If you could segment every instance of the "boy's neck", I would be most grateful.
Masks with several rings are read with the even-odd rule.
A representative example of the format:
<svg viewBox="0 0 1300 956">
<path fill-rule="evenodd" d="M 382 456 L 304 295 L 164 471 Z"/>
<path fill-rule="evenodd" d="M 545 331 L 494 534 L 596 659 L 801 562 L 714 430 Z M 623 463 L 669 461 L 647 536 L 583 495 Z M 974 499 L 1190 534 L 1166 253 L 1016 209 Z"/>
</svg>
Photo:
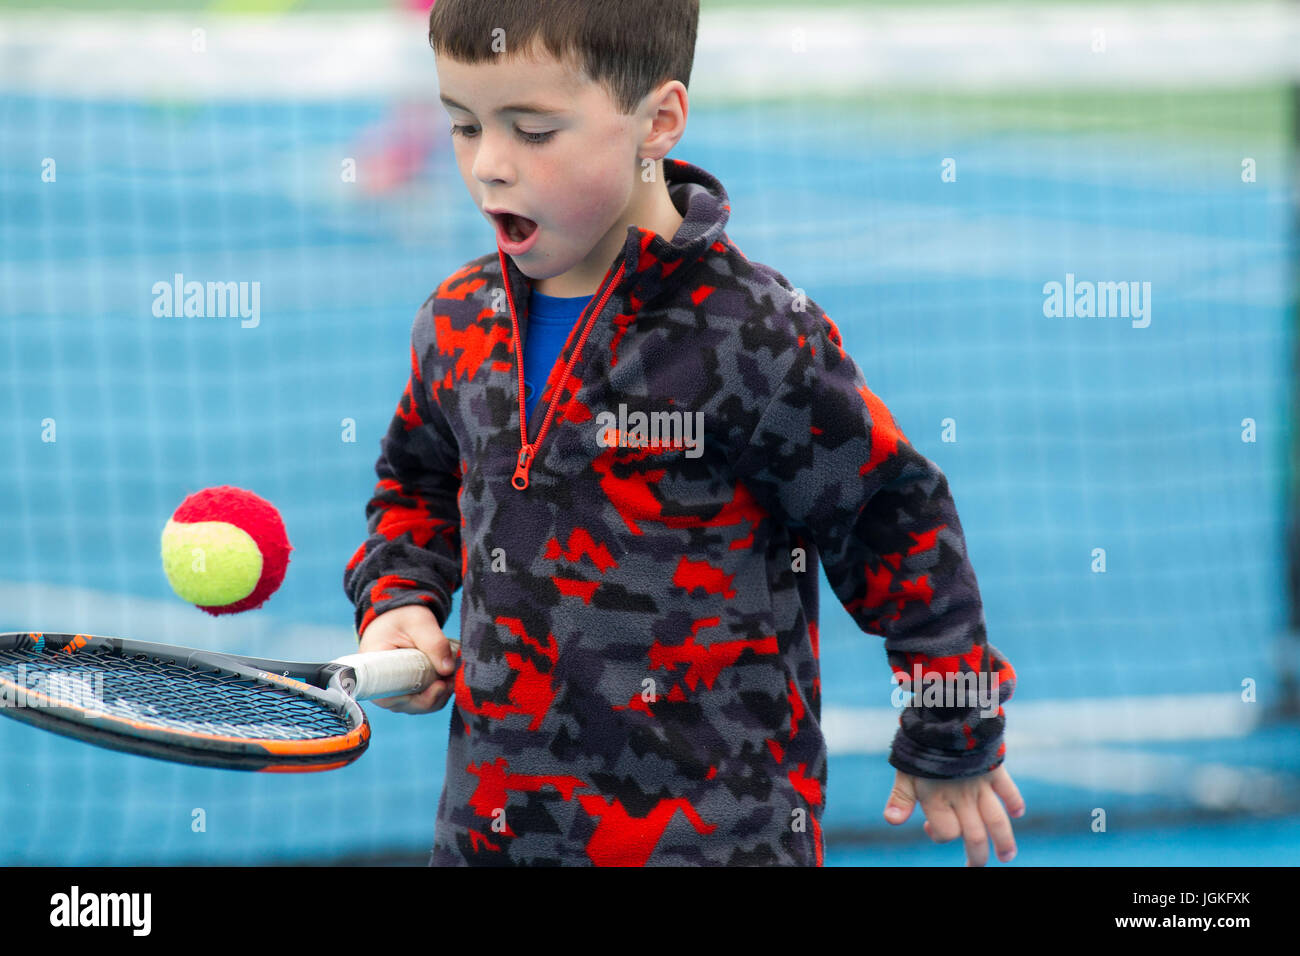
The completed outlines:
<svg viewBox="0 0 1300 956">
<path fill-rule="evenodd" d="M 533 281 L 532 286 L 537 293 L 558 297 L 576 297 L 593 295 L 604 278 L 611 262 L 618 256 L 626 240 L 627 228 L 632 225 L 652 231 L 668 240 L 673 238 L 684 219 L 672 203 L 662 173 L 662 160 L 658 164 L 658 175 L 653 183 L 638 183 L 638 190 L 625 214 L 596 246 L 585 262 L 558 276 Z M 601 272 L 597 276 L 589 263 L 595 263 Z"/>
</svg>

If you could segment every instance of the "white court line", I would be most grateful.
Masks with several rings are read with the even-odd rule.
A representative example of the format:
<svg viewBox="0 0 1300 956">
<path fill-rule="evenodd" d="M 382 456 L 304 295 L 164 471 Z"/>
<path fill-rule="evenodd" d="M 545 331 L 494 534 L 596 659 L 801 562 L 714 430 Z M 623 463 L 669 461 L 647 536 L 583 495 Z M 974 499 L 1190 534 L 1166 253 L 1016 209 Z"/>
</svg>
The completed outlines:
<svg viewBox="0 0 1300 956">
<path fill-rule="evenodd" d="M 702 102 L 776 95 L 830 95 L 891 89 L 1040 91 L 1046 89 L 1162 89 L 1265 83 L 1300 77 L 1300 6 L 1283 2 L 1163 3 L 1130 10 L 1119 4 L 932 6 L 867 7 L 855 10 L 792 4 L 787 10 L 706 10 L 701 16 L 690 94 Z M 313 100 L 389 95 L 436 101 L 436 76 L 423 15 L 398 11 L 270 16 L 114 12 L 98 13 L 42 11 L 0 13 L 0 89 L 30 91 L 38 95 L 133 96 L 147 99 L 277 97 Z M 196 30 L 202 31 L 202 52 L 195 51 Z"/>
<path fill-rule="evenodd" d="M 1148 743 L 1244 737 L 1257 727 L 1262 715 L 1260 703 L 1243 703 L 1238 693 L 1222 693 L 1081 699 L 1061 701 L 1034 701 L 1006 704 L 1008 723 L 1005 739 L 1009 751 L 1067 750 L 1082 744 Z M 891 708 L 824 707 L 821 726 L 832 754 L 886 754 L 898 726 L 899 711 Z"/>
<path fill-rule="evenodd" d="M 1296 802 L 1295 779 L 1260 768 L 1199 761 L 1195 758 L 1143 751 L 1084 746 L 1050 750 L 1016 751 L 1016 759 L 1008 766 L 1016 780 L 1031 779 L 1100 793 L 1177 798 L 1209 810 L 1265 809 Z"/>
<path fill-rule="evenodd" d="M 1097 792 L 1177 797 L 1209 809 L 1268 808 L 1285 799 L 1294 782 L 1265 770 L 1205 763 L 1188 757 L 1113 748 L 1104 745 L 1240 738 L 1254 730 L 1260 719 L 1259 704 L 1244 704 L 1237 693 L 1216 693 L 1009 703 L 1006 741 L 1016 780 L 1030 779 Z M 90 633 L 293 660 L 324 660 L 355 650 L 355 638 L 349 628 L 287 624 L 268 615 L 246 615 L 237 620 L 211 617 L 176 601 L 144 599 L 87 589 L 0 581 L 0 606 L 5 610 L 0 629 L 42 629 L 52 632 Z M 857 708 L 824 706 L 821 724 L 831 755 L 857 754 L 885 756 L 898 726 L 898 711 L 891 708 Z"/>
<path fill-rule="evenodd" d="M 1237 693 L 1217 694 L 1167 695 L 1008 704 L 1006 742 L 1010 772 L 1017 781 L 1032 780 L 1102 794 L 1175 798 L 1207 810 L 1271 810 L 1295 801 L 1295 779 L 1262 768 L 1207 762 L 1195 758 L 1138 749 L 1120 749 L 1104 745 L 1208 740 L 1244 737 L 1259 725 L 1262 705 L 1243 703 Z M 898 725 L 898 712 L 889 708 L 824 708 L 822 724 L 830 754 L 886 755 Z"/>
<path fill-rule="evenodd" d="M 155 600 L 82 588 L 10 581 L 0 583 L 1 630 L 42 629 L 52 632 L 89 633 L 287 659 L 323 660 L 355 650 L 356 640 L 350 628 L 292 624 L 268 614 L 250 614 L 215 618 L 175 600 Z M 1252 733 L 1261 719 L 1261 704 L 1242 702 L 1237 692 L 1013 702 L 1008 705 L 1007 747 L 1021 753 L 1037 750 L 1059 751 L 1082 745 L 1124 744 L 1236 738 Z M 832 754 L 886 754 L 898 726 L 899 711 L 889 707 L 867 708 L 823 706 L 821 726 Z"/>
<path fill-rule="evenodd" d="M 357 642 L 351 628 L 292 624 L 268 614 L 249 614 L 214 617 L 178 600 L 153 600 L 89 589 L 34 583 L 0 582 L 0 631 L 41 630 L 50 633 L 86 633 L 293 661 L 323 661 L 356 651 Z"/>
</svg>

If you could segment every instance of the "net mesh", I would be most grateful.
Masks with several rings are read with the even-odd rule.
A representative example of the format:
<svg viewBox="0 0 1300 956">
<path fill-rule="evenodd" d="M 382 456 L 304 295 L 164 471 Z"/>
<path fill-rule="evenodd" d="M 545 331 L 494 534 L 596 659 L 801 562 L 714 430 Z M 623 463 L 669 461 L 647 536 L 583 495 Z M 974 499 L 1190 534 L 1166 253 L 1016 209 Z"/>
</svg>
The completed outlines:
<svg viewBox="0 0 1300 956">
<path fill-rule="evenodd" d="M 1184 6 L 952 3 L 935 9 L 867 3 L 704 11 L 686 136 L 673 153 L 718 175 L 733 202 L 728 232 L 749 257 L 776 267 L 834 318 L 849 350 L 911 441 L 949 476 L 984 599 L 990 640 L 1014 662 L 1019 688 L 1008 710 L 1008 763 L 1037 820 L 1083 828 L 1097 806 L 1130 820 L 1281 811 L 1300 790 L 1295 729 L 1265 719 L 1286 673 L 1285 521 L 1294 337 L 1296 5 L 1210 2 Z M 377 14 L 337 21 L 292 14 L 262 23 L 188 16 L 6 22 L 0 53 L 0 493 L 0 628 L 102 633 L 283 659 L 322 660 L 355 650 L 341 570 L 361 540 L 379 443 L 407 377 L 410 319 L 440 279 L 493 245 L 451 156 L 420 22 Z M 414 719 L 371 708 L 374 742 L 357 765 L 308 779 L 215 773 L 127 759 L 0 724 L 0 813 L 28 821 L 0 835 L 0 862 L 221 862 L 382 857 L 419 861 L 431 841 L 444 764 L 447 712 Z M 295 549 L 285 584 L 264 610 L 211 622 L 170 595 L 156 555 L 162 524 L 187 493 L 221 483 L 253 489 L 281 508 Z M 881 641 L 858 631 L 822 580 L 822 724 L 830 749 L 826 839 L 923 839 L 918 822 L 896 832 L 879 815 L 895 774 L 884 758 L 898 719 Z M 155 316 L 153 287 L 176 279 L 259 284 L 260 316 Z M 1049 315 L 1045 286 L 1113 282 L 1151 284 L 1126 315 Z M 130 809 L 104 820 L 88 798 L 47 816 L 36 794 L 83 792 L 93 779 L 99 798 Z M 192 808 L 238 823 L 216 839 L 189 830 Z M 459 593 L 446 629 L 456 637 Z"/>
<path fill-rule="evenodd" d="M 258 740 L 308 740 L 344 735 L 350 730 L 347 721 L 331 706 L 285 689 L 217 669 L 202 669 L 140 655 L 125 655 L 106 648 L 86 648 L 73 658 L 54 650 L 0 650 L 0 677 L 20 688 L 38 693 L 27 697 L 25 706 L 64 706 L 130 721 L 152 731 L 213 735 Z M 117 726 L 118 732 L 130 735 L 130 729 Z"/>
</svg>

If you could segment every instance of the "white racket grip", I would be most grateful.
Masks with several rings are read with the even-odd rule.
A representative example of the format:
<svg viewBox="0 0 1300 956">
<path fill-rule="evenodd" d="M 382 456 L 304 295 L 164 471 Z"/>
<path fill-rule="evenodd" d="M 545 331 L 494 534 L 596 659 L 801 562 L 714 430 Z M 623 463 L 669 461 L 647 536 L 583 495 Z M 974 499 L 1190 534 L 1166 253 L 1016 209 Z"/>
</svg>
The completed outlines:
<svg viewBox="0 0 1300 956">
<path fill-rule="evenodd" d="M 433 663 L 424 652 L 414 648 L 406 648 L 346 655 L 332 662 L 353 668 L 356 684 L 349 690 L 350 696 L 358 700 L 397 696 L 420 691 L 440 677 Z M 451 641 L 453 654 L 459 652 L 459 642 Z"/>
</svg>

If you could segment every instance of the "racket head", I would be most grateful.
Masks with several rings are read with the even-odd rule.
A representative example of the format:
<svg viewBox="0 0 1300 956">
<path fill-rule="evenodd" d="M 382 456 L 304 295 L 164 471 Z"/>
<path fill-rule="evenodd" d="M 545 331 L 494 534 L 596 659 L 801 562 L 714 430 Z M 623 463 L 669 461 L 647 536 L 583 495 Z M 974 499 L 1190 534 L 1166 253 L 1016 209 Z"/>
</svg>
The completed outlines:
<svg viewBox="0 0 1300 956">
<path fill-rule="evenodd" d="M 247 658 L 177 646 L 82 634 L 20 632 L 0 634 L 0 714 L 48 731 L 106 748 L 196 766 L 263 772 L 304 772 L 334 769 L 355 761 L 369 745 L 370 729 L 363 709 L 331 679 L 339 669 L 328 664 L 306 665 Z"/>
</svg>

